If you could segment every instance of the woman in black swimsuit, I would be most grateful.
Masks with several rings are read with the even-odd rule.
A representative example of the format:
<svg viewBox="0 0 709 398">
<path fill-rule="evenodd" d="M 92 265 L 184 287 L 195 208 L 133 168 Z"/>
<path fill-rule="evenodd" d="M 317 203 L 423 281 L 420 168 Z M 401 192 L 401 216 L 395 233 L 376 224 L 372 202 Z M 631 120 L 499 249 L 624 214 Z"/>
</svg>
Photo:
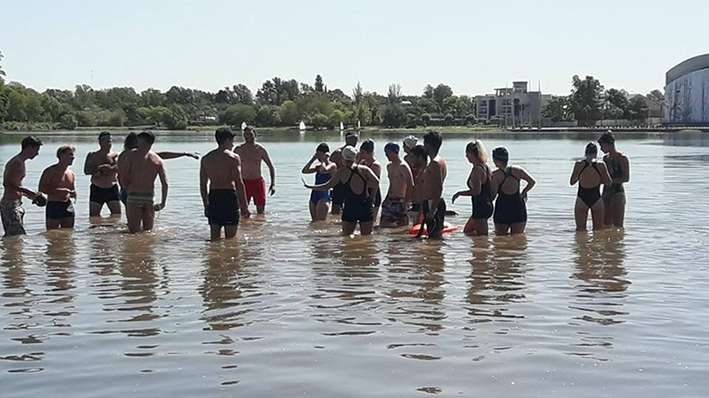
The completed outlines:
<svg viewBox="0 0 709 398">
<path fill-rule="evenodd" d="M 516 234 L 524 233 L 527 220 L 526 200 L 527 194 L 536 184 L 536 180 L 521 166 L 508 166 L 509 154 L 506 148 L 500 147 L 494 149 L 492 153 L 493 161 L 498 169 L 492 173 L 492 182 L 493 198 L 497 197 L 494 215 L 495 230 L 497 235 Z M 521 179 L 527 183 L 520 193 Z"/>
<path fill-rule="evenodd" d="M 575 208 L 576 231 L 585 231 L 587 223 L 588 211 L 591 210 L 594 230 L 603 229 L 604 205 L 601 199 L 600 188 L 601 184 L 609 185 L 612 181 L 605 164 L 596 160 L 598 151 L 596 144 L 592 142 L 586 146 L 585 154 L 585 158 L 576 162 L 570 179 L 570 184 L 573 185 L 578 182 L 579 185 Z"/>
<path fill-rule="evenodd" d="M 368 235 L 372 233 L 374 222 L 374 211 L 373 196 L 379 189 L 379 179 L 369 167 L 356 164 L 357 152 L 353 147 L 347 146 L 342 149 L 342 163 L 344 167 L 339 168 L 329 181 L 323 184 L 313 185 L 303 184 L 306 188 L 318 191 L 326 191 L 341 183 L 343 187 L 344 206 L 342 213 L 342 229 L 343 235 L 348 236 L 353 234 L 359 222 L 361 235 Z"/>
<path fill-rule="evenodd" d="M 483 144 L 481 140 L 477 140 L 469 143 L 466 147 L 466 158 L 473 166 L 468 178 L 467 183 L 468 189 L 456 192 L 452 198 L 453 204 L 459 196 L 472 196 L 473 212 L 464 228 L 464 233 L 470 235 L 488 235 L 488 219 L 493 215 L 493 209 L 491 187 L 491 172 L 487 164 L 488 157 Z"/>
<path fill-rule="evenodd" d="M 619 228 L 623 228 L 626 203 L 626 198 L 623 184 L 629 182 L 630 176 L 630 169 L 628 157 L 624 154 L 619 152 L 615 146 L 615 138 L 610 130 L 601 136 L 598 140 L 601 150 L 606 154 L 603 159 L 609 170 L 609 173 L 612 179 L 612 184 L 604 186 L 603 195 L 602 195 L 605 207 L 604 220 L 604 225 Z"/>
</svg>

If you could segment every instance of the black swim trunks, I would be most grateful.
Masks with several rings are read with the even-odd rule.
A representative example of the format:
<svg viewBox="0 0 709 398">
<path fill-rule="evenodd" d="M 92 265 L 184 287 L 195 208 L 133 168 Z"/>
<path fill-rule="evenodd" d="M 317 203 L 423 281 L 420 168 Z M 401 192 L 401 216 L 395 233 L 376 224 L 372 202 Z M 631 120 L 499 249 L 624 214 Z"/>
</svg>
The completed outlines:
<svg viewBox="0 0 709 398">
<path fill-rule="evenodd" d="M 225 189 L 214 189 L 209 192 L 208 199 L 209 201 L 207 209 L 207 214 L 210 225 L 227 226 L 234 226 L 239 224 L 240 215 L 239 210 L 239 206 L 237 198 L 236 191 Z"/>
<path fill-rule="evenodd" d="M 119 190 L 117 185 L 113 185 L 112 187 L 108 188 L 102 188 L 92 184 L 90 186 L 90 202 L 95 203 L 102 205 L 110 202 L 119 201 Z"/>
<path fill-rule="evenodd" d="M 429 237 L 437 238 L 442 235 L 442 231 L 444 227 L 446 208 L 445 202 L 442 197 L 439 201 L 437 209 L 432 222 L 424 221 Z M 424 216 L 424 220 L 428 219 L 428 214 L 433 210 L 430 208 L 431 200 L 425 200 L 422 204 L 422 208 Z"/>
<path fill-rule="evenodd" d="M 66 202 L 52 201 L 48 201 L 46 208 L 46 218 L 49 220 L 62 220 L 66 218 L 75 218 L 75 213 L 74 208 L 72 203 L 70 200 Z"/>
</svg>

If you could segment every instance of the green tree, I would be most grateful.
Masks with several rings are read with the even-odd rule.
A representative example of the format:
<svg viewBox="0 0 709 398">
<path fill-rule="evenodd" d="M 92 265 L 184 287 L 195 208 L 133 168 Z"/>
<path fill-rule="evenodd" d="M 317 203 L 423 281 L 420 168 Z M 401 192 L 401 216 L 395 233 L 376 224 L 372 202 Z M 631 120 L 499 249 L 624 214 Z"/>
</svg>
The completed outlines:
<svg viewBox="0 0 709 398">
<path fill-rule="evenodd" d="M 228 125 L 235 126 L 240 126 L 244 122 L 251 124 L 255 120 L 256 116 L 256 112 L 253 106 L 246 105 L 242 104 L 236 104 L 228 107 L 222 115 L 221 118 L 221 122 Z"/>
<path fill-rule="evenodd" d="M 270 105 L 264 105 L 259 107 L 256 113 L 255 122 L 257 126 L 276 126 L 281 124 L 281 117 L 279 111 L 279 107 Z"/>
<path fill-rule="evenodd" d="M 329 127 L 330 120 L 329 117 L 319 112 L 314 114 L 309 118 L 310 124 L 318 130 L 324 127 Z"/>
<path fill-rule="evenodd" d="M 605 101 L 604 118 L 609 119 L 618 119 L 622 118 L 626 115 L 629 103 L 627 93 L 625 90 L 620 90 L 612 88 L 607 90 L 605 96 Z"/>
<path fill-rule="evenodd" d="M 433 91 L 433 99 L 438 105 L 441 110 L 443 109 L 443 104 L 445 99 L 452 96 L 453 92 L 451 87 L 444 84 L 439 84 Z"/>
<path fill-rule="evenodd" d="M 657 89 L 655 89 L 648 93 L 646 97 L 650 100 L 658 102 L 664 102 L 665 100 L 665 96 L 663 92 Z"/>
<path fill-rule="evenodd" d="M 318 74 L 315 79 L 315 83 L 314 88 L 316 92 L 320 92 L 320 93 L 324 92 L 324 88 L 323 81 L 321 75 Z"/>
<path fill-rule="evenodd" d="M 73 115 L 69 114 L 65 114 L 60 118 L 59 122 L 59 126 L 61 129 L 68 130 L 74 130 L 77 128 L 78 124 L 77 120 Z"/>
<path fill-rule="evenodd" d="M 454 123 L 455 119 L 455 117 L 451 114 L 449 113 L 444 116 L 444 121 L 447 126 L 451 126 Z"/>
<path fill-rule="evenodd" d="M 641 96 L 636 96 L 631 99 L 628 107 L 628 111 L 629 119 L 639 122 L 643 122 L 646 121 L 649 115 L 649 108 L 646 100 Z"/>
<path fill-rule="evenodd" d="M 578 75 L 574 75 L 572 79 L 571 110 L 579 124 L 583 126 L 593 126 L 597 120 L 602 119 L 602 110 L 604 88 L 600 81 L 591 76 L 586 76 L 585 80 L 580 79 Z"/>
<path fill-rule="evenodd" d="M 571 120 L 571 101 L 569 96 L 552 96 L 545 106 L 543 108 L 542 112 L 542 116 L 549 119 L 554 122 L 565 121 Z"/>
<path fill-rule="evenodd" d="M 285 101 L 279 108 L 279 112 L 281 121 L 283 125 L 288 126 L 295 126 L 301 121 L 302 115 L 294 101 Z"/>
<path fill-rule="evenodd" d="M 434 87 L 429 84 L 427 84 L 424 88 L 423 92 L 423 96 L 424 98 L 433 99 L 434 95 Z"/>
<path fill-rule="evenodd" d="M 234 94 L 236 103 L 248 105 L 253 105 L 254 101 L 253 99 L 253 95 L 250 89 L 246 85 L 242 84 L 234 85 L 232 89 Z"/>
<path fill-rule="evenodd" d="M 421 116 L 421 120 L 424 126 L 428 126 L 431 122 L 432 118 L 430 114 L 428 113 L 423 113 Z"/>
<path fill-rule="evenodd" d="M 388 90 L 387 98 L 389 106 L 390 105 L 399 105 L 401 101 L 401 86 L 398 84 L 394 83 L 389 85 Z"/>
<path fill-rule="evenodd" d="M 383 118 L 383 122 L 385 126 L 393 128 L 397 128 L 403 125 L 405 121 L 405 114 L 402 107 L 397 104 L 391 104 L 386 106 L 384 111 Z"/>
<path fill-rule="evenodd" d="M 3 77 L 7 75 L 6 74 L 2 67 L 2 65 L 0 65 L 0 81 L 4 81 Z M 0 63 L 4 57 L 4 56 L 1 50 L 0 53 Z"/>
</svg>

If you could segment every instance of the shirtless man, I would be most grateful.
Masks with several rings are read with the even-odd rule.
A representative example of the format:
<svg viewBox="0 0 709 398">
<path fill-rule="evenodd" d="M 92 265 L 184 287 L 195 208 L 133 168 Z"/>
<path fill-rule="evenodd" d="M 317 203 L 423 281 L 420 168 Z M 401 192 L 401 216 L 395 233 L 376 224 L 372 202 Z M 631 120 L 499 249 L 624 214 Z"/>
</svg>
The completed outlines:
<svg viewBox="0 0 709 398">
<path fill-rule="evenodd" d="M 359 163 L 368 167 L 372 170 L 377 177 L 377 179 L 381 179 L 382 165 L 376 158 L 374 155 L 374 142 L 370 139 L 363 141 L 360 146 L 359 157 Z M 375 223 L 379 214 L 379 210 L 382 203 L 382 196 L 379 190 L 374 195 L 373 199 L 374 213 Z"/>
<path fill-rule="evenodd" d="M 107 130 L 100 133 L 98 138 L 100 149 L 87 155 L 84 165 L 84 175 L 91 175 L 90 198 L 90 217 L 99 217 L 104 204 L 107 205 L 112 215 L 121 215 L 121 210 L 119 198 L 118 177 L 118 161 L 119 153 L 111 150 L 112 146 L 112 140 L 111 135 Z"/>
<path fill-rule="evenodd" d="M 272 197 L 275 193 L 275 168 L 265 147 L 255 142 L 256 132 L 253 127 L 247 126 L 244 130 L 243 135 L 245 142 L 234 149 L 234 152 L 239 155 L 242 163 L 242 174 L 246 192 L 247 200 L 247 204 L 253 200 L 257 208 L 258 214 L 264 214 L 266 202 L 266 182 L 262 175 L 261 166 L 262 162 L 266 163 L 269 169 L 271 183 L 269 189 L 269 193 Z"/>
<path fill-rule="evenodd" d="M 598 140 L 601 149 L 605 154 L 603 161 L 607 166 L 613 183 L 604 186 L 603 193 L 603 198 L 605 210 L 604 215 L 604 225 L 608 227 L 623 228 L 625 215 L 626 199 L 624 184 L 629 182 L 630 178 L 630 166 L 628 157 L 625 154 L 618 151 L 615 144 L 615 137 L 609 129 Z"/>
<path fill-rule="evenodd" d="M 418 175 L 414 177 L 414 185 L 411 198 L 411 208 L 408 214 L 409 218 L 413 225 L 421 224 L 423 220 L 421 212 L 421 207 L 423 200 L 423 174 L 418 172 Z M 428 161 L 428 156 L 423 145 L 415 145 L 411 152 L 410 163 L 412 170 L 412 176 L 414 169 L 423 170 L 427 167 Z"/>
<path fill-rule="evenodd" d="M 143 132 L 137 135 L 138 147 L 127 155 L 125 162 L 119 164 L 119 175 L 121 186 L 127 191 L 126 208 L 126 214 L 130 233 L 138 233 L 142 230 L 147 231 L 152 230 L 154 225 L 155 211 L 159 211 L 165 208 L 168 192 L 168 184 L 164 161 L 151 149 L 155 139 L 154 135 L 149 132 Z M 158 205 L 154 205 L 154 197 L 155 179 L 159 176 L 162 187 L 162 202 Z"/>
<path fill-rule="evenodd" d="M 385 145 L 385 155 L 390 162 L 387 166 L 387 172 L 390 183 L 386 198 L 382 204 L 382 214 L 380 222 L 380 226 L 384 228 L 391 227 L 399 227 L 408 225 L 408 220 L 407 211 L 410 203 L 414 185 L 413 176 L 411 172 L 410 166 L 399 157 L 399 147 L 397 143 L 390 142 Z"/>
<path fill-rule="evenodd" d="M 61 228 L 73 228 L 75 220 L 75 211 L 71 199 L 76 198 L 75 183 L 75 173 L 68 167 L 73 164 L 75 157 L 75 148 L 72 146 L 62 146 L 58 148 L 56 155 L 58 159 L 57 163 L 45 169 L 40 177 L 39 186 L 39 191 L 48 195 L 48 201 L 46 207 L 46 226 L 47 230 L 51 230 Z"/>
<path fill-rule="evenodd" d="M 4 237 L 26 234 L 23 224 L 23 219 L 25 212 L 22 206 L 22 197 L 24 196 L 34 201 L 38 197 L 38 193 L 22 186 L 23 179 L 26 175 L 26 160 L 33 159 L 38 155 L 42 142 L 37 138 L 33 136 L 28 136 L 23 139 L 21 143 L 21 152 L 17 155 L 13 157 L 6 163 L 3 178 L 4 193 L 0 202 L 0 214 L 5 233 Z"/>
<path fill-rule="evenodd" d="M 130 153 L 138 147 L 138 136 L 135 132 L 131 132 L 124 138 L 124 149 L 118 157 L 117 162 L 119 172 L 123 167 L 128 158 Z M 189 157 L 195 159 L 199 159 L 199 152 L 177 152 L 161 151 L 155 153 L 163 160 L 168 160 L 183 157 Z M 120 194 L 120 199 L 125 205 L 127 197 L 127 190 L 121 185 Z M 120 175 L 119 177 L 119 183 L 120 181 Z"/>
<path fill-rule="evenodd" d="M 241 176 L 240 157 L 232 151 L 235 134 L 229 128 L 220 128 L 216 130 L 215 137 L 218 147 L 203 157 L 200 166 L 200 190 L 204 208 L 204 213 L 210 223 L 210 240 L 215 241 L 221 239 L 221 229 L 224 228 L 226 239 L 234 238 L 238 230 L 239 218 L 239 211 L 241 207 L 241 215 L 246 218 L 250 217 L 243 181 Z"/>
<path fill-rule="evenodd" d="M 442 138 L 438 132 L 432 131 L 424 135 L 424 148 L 431 160 L 425 170 L 422 171 L 423 195 L 422 212 L 427 228 L 429 238 L 437 239 L 442 237 L 442 231 L 444 224 L 446 209 L 446 205 L 442 197 L 443 187 L 447 173 L 447 165 L 444 159 L 439 155 L 439 151 L 442 144 Z"/>
<path fill-rule="evenodd" d="M 346 146 L 356 147 L 358 140 L 357 134 L 353 132 L 348 132 L 345 136 L 345 146 L 342 147 L 337 149 L 331 154 L 330 159 L 332 162 L 336 164 L 338 169 L 344 167 L 342 152 L 343 148 Z M 332 205 L 331 214 L 336 215 L 340 214 L 344 199 L 344 190 L 345 188 L 343 184 L 338 184 L 332 189 L 331 193 Z"/>
</svg>

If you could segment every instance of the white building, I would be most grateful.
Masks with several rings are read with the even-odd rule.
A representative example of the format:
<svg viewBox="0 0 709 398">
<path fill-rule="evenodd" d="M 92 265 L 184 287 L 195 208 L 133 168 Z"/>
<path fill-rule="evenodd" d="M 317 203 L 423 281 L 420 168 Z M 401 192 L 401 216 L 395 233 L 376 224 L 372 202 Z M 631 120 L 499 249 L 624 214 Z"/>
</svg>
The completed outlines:
<svg viewBox="0 0 709 398">
<path fill-rule="evenodd" d="M 668 124 L 691 125 L 709 125 L 709 53 L 688 59 L 669 70 L 666 74 L 665 99 L 665 120 Z"/>
<path fill-rule="evenodd" d="M 528 83 L 525 81 L 515 81 L 512 88 L 499 88 L 495 89 L 495 94 L 491 94 L 475 96 L 476 106 L 476 116 L 478 120 L 489 120 L 496 116 L 508 127 L 531 126 L 540 126 L 542 117 L 541 114 L 543 107 L 551 97 L 550 95 L 544 95 L 539 91 L 528 91 Z"/>
</svg>

